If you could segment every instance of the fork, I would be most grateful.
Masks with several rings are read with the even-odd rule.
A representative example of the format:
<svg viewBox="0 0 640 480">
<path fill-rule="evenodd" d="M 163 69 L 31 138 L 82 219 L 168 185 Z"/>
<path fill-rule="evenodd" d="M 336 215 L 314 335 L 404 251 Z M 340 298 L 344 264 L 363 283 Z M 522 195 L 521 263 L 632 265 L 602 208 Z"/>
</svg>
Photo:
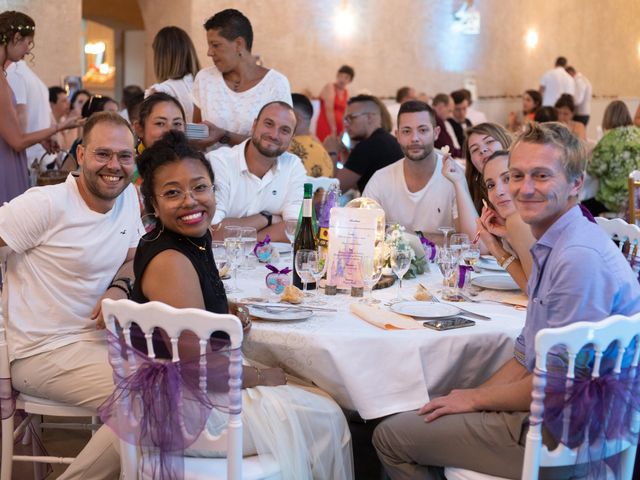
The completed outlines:
<svg viewBox="0 0 640 480">
<path fill-rule="evenodd" d="M 519 307 L 523 307 L 525 306 L 520 304 L 509 302 L 490 299 L 480 299 L 482 300 L 475 299 L 471 297 L 461 293 L 459 293 L 462 298 L 469 302 L 474 303 L 487 303 L 487 302 L 499 304 L 513 307 L 517 308 Z"/>
<path fill-rule="evenodd" d="M 483 315 L 464 309 L 457 305 L 453 305 L 462 313 L 462 315 L 472 316 L 470 317 L 485 320 L 491 320 L 491 318 L 487 316 Z M 448 305 L 452 305 L 450 303 L 446 303 L 442 302 L 434 295 L 432 297 L 432 301 L 435 303 L 440 303 Z M 464 298 L 465 297 L 461 295 L 461 297 L 463 297 Z"/>
</svg>

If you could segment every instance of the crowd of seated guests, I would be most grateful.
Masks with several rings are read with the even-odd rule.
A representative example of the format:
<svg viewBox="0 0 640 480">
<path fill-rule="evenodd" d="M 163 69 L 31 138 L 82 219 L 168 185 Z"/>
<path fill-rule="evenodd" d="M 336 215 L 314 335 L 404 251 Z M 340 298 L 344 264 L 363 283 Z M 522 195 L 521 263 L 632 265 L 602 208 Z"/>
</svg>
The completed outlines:
<svg viewBox="0 0 640 480">
<path fill-rule="evenodd" d="M 631 314 L 640 310 L 637 281 L 608 282 L 607 267 L 622 260 L 577 202 L 585 170 L 600 182 L 596 199 L 586 205 L 593 214 L 609 211 L 622 215 L 628 201 L 627 176 L 640 167 L 640 106 L 633 120 L 625 102 L 615 100 L 607 107 L 602 124 L 604 135 L 589 157 L 583 146 L 591 104 L 591 83 L 561 56 L 541 80 L 541 90 L 526 90 L 522 96 L 522 114 L 510 113 L 506 129 L 471 108 L 472 96 L 465 88 L 435 95 L 429 105 L 409 86 L 398 90 L 392 116 L 381 99 L 369 94 L 348 95 L 355 69 L 345 64 L 321 91 L 317 130 L 312 132 L 313 99 L 291 91 L 286 75 L 255 61 L 251 21 L 239 11 L 227 8 L 207 19 L 203 31 L 212 65 L 202 68 L 188 33 L 175 26 L 162 27 L 153 40 L 155 83 L 147 89 L 129 85 L 122 91 L 122 104 L 109 97 L 77 89 L 70 98 L 62 87 L 50 87 L 43 105 L 47 119 L 39 128 L 27 124 L 28 103 L 37 102 L 43 88 L 20 64 L 33 47 L 36 23 L 20 11 L 0 13 L 0 63 L 17 71 L 0 79 L 0 144 L 0 206 L 0 241 L 0 247 L 8 246 L 15 257 L 7 281 L 43 294 L 34 307 L 21 288 L 6 289 L 12 300 L 3 320 L 9 325 L 13 381 L 21 391 L 94 409 L 113 391 L 100 309 L 102 298 L 128 298 L 227 313 L 230 308 L 211 251 L 211 242 L 222 238 L 225 225 L 255 227 L 259 240 L 287 241 L 285 221 L 298 219 L 306 177 L 335 177 L 344 193 L 351 190 L 377 201 L 385 211 L 387 220 L 429 235 L 446 226 L 475 237 L 524 290 L 533 285 L 559 304 L 560 317 L 547 318 L 541 302 L 527 311 L 527 322 L 513 358 L 483 386 L 434 399 L 418 411 L 392 416 L 377 427 L 373 442 L 389 475 L 394 479 L 433 474 L 444 465 L 478 468 L 488 473 L 513 475 L 520 468 L 523 447 L 518 437 L 508 446 L 503 463 L 486 464 L 494 439 L 471 442 L 468 458 L 459 461 L 449 448 L 457 436 L 477 438 L 487 417 L 500 417 L 496 443 L 525 426 L 530 396 L 533 339 L 538 329 L 583 320 L 587 312 L 600 318 L 613 313 Z M 288 385 L 283 370 L 247 363 L 244 376 L 245 454 L 271 451 L 290 478 L 353 478 L 351 440 L 344 416 L 335 402 L 318 389 Z M 112 478 L 118 475 L 119 461 L 115 436 L 103 426 L 61 478 Z M 69 150 L 63 169 L 74 172 L 60 185 L 30 190 L 26 170 L 27 148 L 40 144 L 43 151 Z M 600 288 L 581 313 L 570 309 L 569 300 L 592 286 L 553 275 L 539 260 L 549 254 L 553 265 L 574 274 L 587 264 L 598 269 Z M 585 264 L 584 256 L 591 254 L 580 235 L 597 243 L 602 255 Z M 60 372 L 57 380 L 42 388 L 36 370 Z M 74 289 L 67 272 L 82 271 L 86 278 Z M 259 415 L 278 404 L 287 415 Z M 296 431 L 275 441 L 268 432 Z M 76 228 L 92 239 L 79 246 Z M 80 378 L 86 385 L 77 392 L 68 390 Z M 202 135 L 193 136 L 193 123 L 202 125 Z M 569 224 L 576 230 L 569 236 L 562 233 Z M 66 293 L 51 297 L 53 286 Z M 77 288 L 88 294 L 76 299 Z M 577 254 L 562 257 L 565 248 Z M 539 172 L 555 180 L 546 183 Z M 180 344 L 187 352 L 194 345 Z"/>
</svg>

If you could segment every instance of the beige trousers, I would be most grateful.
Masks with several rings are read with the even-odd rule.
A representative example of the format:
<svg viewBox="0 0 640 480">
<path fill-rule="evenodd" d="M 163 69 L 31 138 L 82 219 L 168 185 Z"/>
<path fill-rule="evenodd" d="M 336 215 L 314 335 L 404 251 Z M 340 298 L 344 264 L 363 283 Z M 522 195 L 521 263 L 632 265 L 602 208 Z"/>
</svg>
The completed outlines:
<svg viewBox="0 0 640 480">
<path fill-rule="evenodd" d="M 11 365 L 12 382 L 15 389 L 25 393 L 75 405 L 97 409 L 114 389 L 112 369 L 108 361 L 107 342 L 95 342 L 81 341 L 44 353 L 26 358 L 14 360 Z M 118 439 L 107 426 L 102 426 L 93 436 L 75 460 L 59 478 L 65 480 L 74 479 L 86 479 L 97 480 L 118 478 L 120 469 L 120 461 Z"/>
<path fill-rule="evenodd" d="M 426 479 L 443 479 L 442 468 L 446 466 L 464 468 L 492 475 L 514 479 L 520 478 L 523 460 L 528 412 L 480 412 L 446 415 L 441 417 L 430 423 L 424 423 L 424 416 L 418 416 L 415 410 L 391 416 L 380 423 L 374 431 L 373 443 L 386 471 L 393 480 Z"/>
</svg>

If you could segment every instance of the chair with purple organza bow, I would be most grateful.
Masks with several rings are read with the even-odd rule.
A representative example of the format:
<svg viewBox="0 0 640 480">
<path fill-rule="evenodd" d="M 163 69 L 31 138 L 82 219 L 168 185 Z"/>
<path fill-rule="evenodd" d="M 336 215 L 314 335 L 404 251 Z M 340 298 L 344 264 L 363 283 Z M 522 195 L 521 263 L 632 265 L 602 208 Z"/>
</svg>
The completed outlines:
<svg viewBox="0 0 640 480">
<path fill-rule="evenodd" d="M 631 480 L 640 428 L 640 378 L 638 364 L 640 353 L 640 313 L 630 317 L 615 315 L 597 323 L 579 322 L 556 329 L 549 328 L 539 331 L 535 338 L 536 362 L 533 380 L 532 403 L 521 479 L 537 480 L 540 467 L 552 468 L 582 466 L 580 477 Z M 447 467 L 444 472 L 448 480 L 503 480 L 497 477 L 458 468 Z M 550 450 L 542 442 L 542 425 L 547 433 L 558 442 L 557 448 Z M 585 363 L 585 347 L 589 347 L 587 359 Z M 558 358 L 563 359 L 558 370 Z"/>
<path fill-rule="evenodd" d="M 638 211 L 638 199 L 640 188 L 640 170 L 633 170 L 629 175 L 628 181 L 629 203 L 628 220 L 630 224 L 637 225 L 640 215 Z"/>
<path fill-rule="evenodd" d="M 263 454 L 242 458 L 241 388 L 242 384 L 242 325 L 236 316 L 215 314 L 199 309 L 177 309 L 158 302 L 140 304 L 127 300 L 103 300 L 103 312 L 109 335 L 109 356 L 114 372 L 115 392 L 99 409 L 103 421 L 117 433 L 121 440 L 122 478 L 131 479 L 145 478 L 164 479 L 254 479 L 279 478 L 280 467 L 271 455 Z M 177 348 L 180 335 L 184 331 L 193 332 L 199 339 L 200 357 L 195 359 L 181 359 Z M 228 415 L 227 429 L 215 438 L 205 427 L 212 407 Z M 159 327 L 170 340 L 172 360 L 157 360 L 155 355 L 153 334 Z M 186 448 L 202 451 L 226 451 L 227 458 L 197 458 L 183 456 Z M 132 347 L 133 336 L 131 326 L 136 323 L 145 338 L 148 355 Z M 217 348 L 210 348 L 213 332 L 224 332 L 230 339 Z"/>
<path fill-rule="evenodd" d="M 17 392 L 12 389 L 7 339 L 3 321 L 0 314 L 0 406 L 2 422 L 2 458 L 0 466 L 0 480 L 8 480 L 12 478 L 13 461 L 28 462 L 34 462 L 34 478 L 41 478 L 41 469 L 44 464 L 69 464 L 75 459 L 68 457 L 40 456 L 41 430 L 45 428 L 84 429 L 93 430 L 99 428 L 96 412 L 91 409 L 62 403 Z M 89 424 L 77 423 L 43 423 L 40 418 L 44 415 L 62 417 L 91 417 L 93 422 Z M 33 455 L 14 455 L 14 440 L 24 434 L 25 441 L 31 438 L 33 450 Z M 23 410 L 27 415 L 18 427 L 14 429 L 14 414 L 16 409 Z"/>
<path fill-rule="evenodd" d="M 636 273 L 640 273 L 640 227 L 626 222 L 621 218 L 608 219 L 601 217 L 596 217 L 596 222 L 612 239 L 616 244 L 627 260 L 632 268 Z"/>
</svg>

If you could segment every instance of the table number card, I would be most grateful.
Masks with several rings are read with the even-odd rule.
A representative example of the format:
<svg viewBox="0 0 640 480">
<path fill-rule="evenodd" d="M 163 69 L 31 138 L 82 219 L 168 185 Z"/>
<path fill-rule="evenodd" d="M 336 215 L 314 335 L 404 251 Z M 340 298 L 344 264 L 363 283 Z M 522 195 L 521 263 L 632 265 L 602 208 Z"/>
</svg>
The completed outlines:
<svg viewBox="0 0 640 480">
<path fill-rule="evenodd" d="M 362 256 L 373 256 L 376 237 L 377 228 L 380 217 L 384 218 L 384 211 L 380 209 L 370 209 L 334 207 L 331 211 L 329 231 L 329 243 L 327 275 L 327 285 L 334 285 L 339 289 L 349 289 L 353 286 L 362 286 L 362 275 L 360 271 L 360 260 Z"/>
</svg>

